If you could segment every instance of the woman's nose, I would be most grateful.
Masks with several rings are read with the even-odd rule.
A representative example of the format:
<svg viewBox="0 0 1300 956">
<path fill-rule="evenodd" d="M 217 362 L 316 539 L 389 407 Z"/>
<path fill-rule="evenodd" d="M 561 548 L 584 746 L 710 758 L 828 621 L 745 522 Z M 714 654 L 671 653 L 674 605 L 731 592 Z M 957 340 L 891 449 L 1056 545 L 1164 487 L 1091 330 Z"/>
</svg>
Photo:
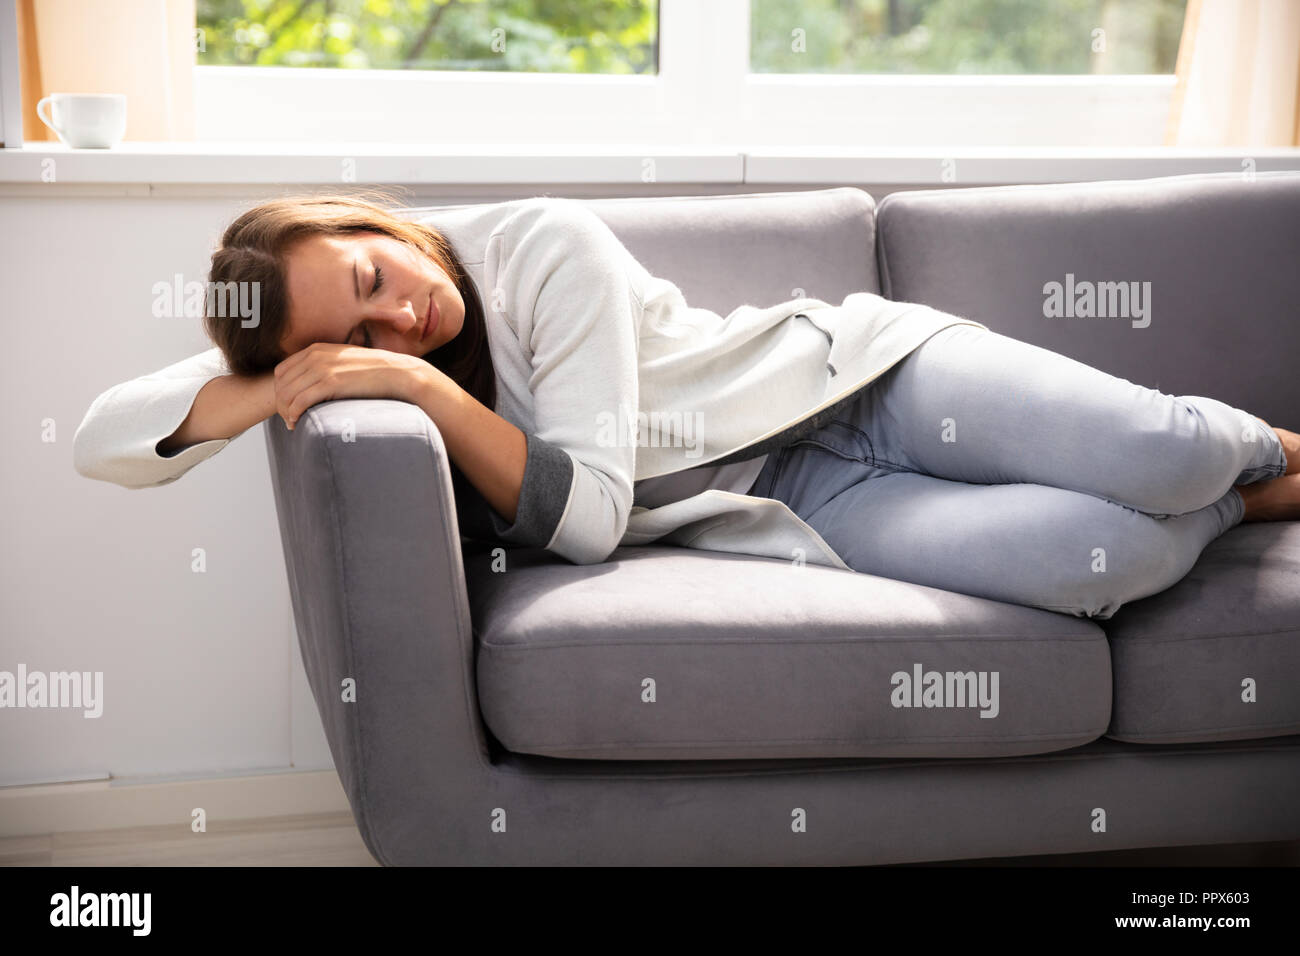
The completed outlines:
<svg viewBox="0 0 1300 956">
<path fill-rule="evenodd" d="M 417 313 L 417 307 L 414 301 L 409 300 L 400 303 L 396 303 L 386 309 L 383 318 L 399 332 L 403 333 L 407 332 L 412 328 L 418 326 L 421 318 Z"/>
</svg>

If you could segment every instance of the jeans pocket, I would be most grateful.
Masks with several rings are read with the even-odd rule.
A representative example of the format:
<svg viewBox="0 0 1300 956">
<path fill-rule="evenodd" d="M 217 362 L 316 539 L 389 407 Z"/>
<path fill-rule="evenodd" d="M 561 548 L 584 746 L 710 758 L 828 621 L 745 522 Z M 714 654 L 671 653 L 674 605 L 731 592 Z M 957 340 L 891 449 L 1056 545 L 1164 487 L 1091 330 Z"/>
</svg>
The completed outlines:
<svg viewBox="0 0 1300 956">
<path fill-rule="evenodd" d="M 873 444 L 869 436 L 865 431 L 846 420 L 834 419 L 811 434 L 790 444 L 787 448 L 798 448 L 802 447 L 819 448 L 848 461 L 869 464 L 875 464 L 875 452 Z"/>
</svg>

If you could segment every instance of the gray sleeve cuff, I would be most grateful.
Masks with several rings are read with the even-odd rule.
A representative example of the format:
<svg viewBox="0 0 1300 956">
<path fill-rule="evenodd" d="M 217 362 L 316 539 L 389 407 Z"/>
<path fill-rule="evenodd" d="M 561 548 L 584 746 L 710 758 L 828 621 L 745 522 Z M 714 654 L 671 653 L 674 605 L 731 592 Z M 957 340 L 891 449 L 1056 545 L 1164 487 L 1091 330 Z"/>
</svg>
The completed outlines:
<svg viewBox="0 0 1300 956">
<path fill-rule="evenodd" d="M 462 534 L 474 538 L 489 537 L 520 546 L 545 547 L 553 538 L 567 503 L 574 476 L 574 463 L 569 454 L 560 446 L 543 440 L 526 431 L 527 453 L 525 469 L 514 523 L 507 522 L 489 505 L 463 475 L 455 470 Z"/>
<path fill-rule="evenodd" d="M 525 432 L 527 447 L 526 464 L 514 524 L 507 523 L 494 509 L 488 512 L 494 531 L 503 540 L 517 545 L 544 547 L 552 540 L 568 500 L 574 476 L 573 459 L 559 446 L 542 440 L 533 434 Z"/>
</svg>

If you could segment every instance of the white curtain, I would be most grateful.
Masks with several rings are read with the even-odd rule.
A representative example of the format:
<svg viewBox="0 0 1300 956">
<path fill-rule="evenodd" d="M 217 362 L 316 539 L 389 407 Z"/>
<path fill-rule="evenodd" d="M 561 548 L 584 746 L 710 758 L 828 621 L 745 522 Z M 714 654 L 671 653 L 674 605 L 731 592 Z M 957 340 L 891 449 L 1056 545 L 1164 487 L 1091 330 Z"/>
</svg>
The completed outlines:
<svg viewBox="0 0 1300 956">
<path fill-rule="evenodd" d="M 1186 146 L 1300 146 L 1300 0 L 1189 0 L 1177 64 L 1177 80 L 1164 144 Z"/>
</svg>

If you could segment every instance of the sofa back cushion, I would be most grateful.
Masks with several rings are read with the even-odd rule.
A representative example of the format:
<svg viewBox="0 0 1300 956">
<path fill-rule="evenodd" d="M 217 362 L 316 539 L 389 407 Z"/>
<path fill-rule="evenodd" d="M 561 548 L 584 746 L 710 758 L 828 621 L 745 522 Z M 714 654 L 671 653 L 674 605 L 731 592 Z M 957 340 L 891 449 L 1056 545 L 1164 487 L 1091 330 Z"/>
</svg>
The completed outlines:
<svg viewBox="0 0 1300 956">
<path fill-rule="evenodd" d="M 800 191 L 723 195 L 580 199 L 603 220 L 649 273 L 677 284 L 690 306 L 710 309 L 724 316 L 744 303 L 764 307 L 807 295 L 838 305 L 850 292 L 881 292 L 875 252 L 875 201 L 868 193 L 853 186 Z M 471 203 L 412 207 L 407 212 L 417 214 L 463 208 Z"/>
<path fill-rule="evenodd" d="M 880 292 L 875 251 L 875 202 L 869 194 L 853 186 L 811 190 L 731 195 L 601 199 L 584 200 L 652 274 L 670 280 L 681 289 L 689 306 L 708 308 L 724 316 L 744 303 L 764 307 L 808 295 L 837 305 L 850 293 L 861 291 Z"/>
<path fill-rule="evenodd" d="M 882 200 L 877 211 L 878 251 L 884 295 L 894 300 L 918 302 L 980 321 L 996 331 L 1064 354 L 1111 373 L 1170 394 L 1203 394 L 1244 409 L 1282 427 L 1300 428 L 1300 378 L 1294 366 L 1300 343 L 1300 172 L 1259 173 L 1252 179 L 1233 173 L 1108 182 L 893 192 Z"/>
</svg>

